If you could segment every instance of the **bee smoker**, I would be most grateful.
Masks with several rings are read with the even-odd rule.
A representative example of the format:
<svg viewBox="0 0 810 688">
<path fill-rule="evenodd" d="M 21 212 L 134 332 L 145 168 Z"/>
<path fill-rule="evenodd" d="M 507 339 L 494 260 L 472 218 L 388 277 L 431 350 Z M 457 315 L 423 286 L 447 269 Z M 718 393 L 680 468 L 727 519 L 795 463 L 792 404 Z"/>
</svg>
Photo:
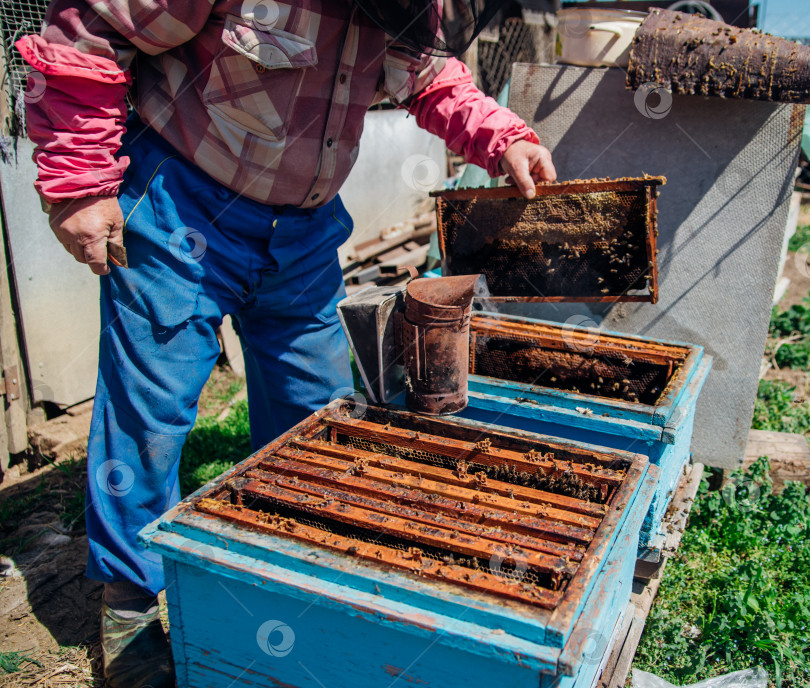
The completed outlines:
<svg viewBox="0 0 810 688">
<path fill-rule="evenodd" d="M 485 292 L 485 279 L 481 274 L 448 277 L 414 279 L 405 287 L 370 287 L 341 301 L 338 305 L 338 312 L 368 394 L 375 403 L 392 402 L 405 390 L 405 403 L 410 410 L 429 415 L 442 415 L 458 412 L 467 406 L 467 380 L 469 364 L 469 325 L 474 295 Z"/>
<path fill-rule="evenodd" d="M 467 383 L 469 363 L 469 331 L 472 302 L 477 287 L 482 288 L 485 284 L 482 274 L 451 277 L 413 280 L 406 287 L 404 315 L 400 319 L 400 340 L 404 359 L 406 404 L 411 411 L 431 415 L 451 414 L 464 409 L 467 404 Z"/>
</svg>

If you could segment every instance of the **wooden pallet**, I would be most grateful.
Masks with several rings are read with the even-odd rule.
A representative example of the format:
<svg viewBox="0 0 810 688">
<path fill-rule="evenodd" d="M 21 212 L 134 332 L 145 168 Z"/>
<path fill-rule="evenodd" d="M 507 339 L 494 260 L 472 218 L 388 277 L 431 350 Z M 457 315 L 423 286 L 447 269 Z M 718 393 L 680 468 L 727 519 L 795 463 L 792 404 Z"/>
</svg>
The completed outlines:
<svg viewBox="0 0 810 688">
<path fill-rule="evenodd" d="M 690 511 L 699 487 L 704 468 L 702 464 L 689 464 L 681 479 L 664 520 L 664 525 L 668 535 L 662 559 L 657 571 L 651 577 L 644 579 L 634 578 L 633 591 L 614 645 L 601 676 L 594 688 L 620 688 L 625 685 L 648 616 L 653 602 L 657 594 L 668 559 L 677 549 L 683 536 Z"/>
</svg>

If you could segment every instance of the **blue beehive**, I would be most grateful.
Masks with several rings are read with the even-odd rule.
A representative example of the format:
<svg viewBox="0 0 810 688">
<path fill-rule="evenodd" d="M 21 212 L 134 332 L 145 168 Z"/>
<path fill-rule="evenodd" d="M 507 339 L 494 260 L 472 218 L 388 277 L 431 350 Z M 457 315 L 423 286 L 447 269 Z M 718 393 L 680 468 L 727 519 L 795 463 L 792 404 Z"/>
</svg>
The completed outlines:
<svg viewBox="0 0 810 688">
<path fill-rule="evenodd" d="M 660 479 L 640 535 L 639 557 L 657 559 L 663 541 L 662 520 L 689 456 L 697 399 L 713 362 L 700 346 L 655 340 L 643 337 L 573 327 L 551 322 L 491 313 L 479 313 L 472 318 L 470 358 L 469 405 L 462 415 L 467 418 L 573 440 L 645 454 L 660 471 Z"/>
<path fill-rule="evenodd" d="M 199 688 L 250 686 L 387 686 L 397 681 L 449 688 L 491 684 L 515 687 L 589 688 L 597 676 L 610 638 L 628 601 L 639 528 L 654 491 L 658 470 L 640 455 L 501 429 L 465 420 L 436 420 L 374 407 L 359 409 L 339 399 L 187 499 L 141 533 L 147 547 L 163 556 L 178 685 Z"/>
</svg>

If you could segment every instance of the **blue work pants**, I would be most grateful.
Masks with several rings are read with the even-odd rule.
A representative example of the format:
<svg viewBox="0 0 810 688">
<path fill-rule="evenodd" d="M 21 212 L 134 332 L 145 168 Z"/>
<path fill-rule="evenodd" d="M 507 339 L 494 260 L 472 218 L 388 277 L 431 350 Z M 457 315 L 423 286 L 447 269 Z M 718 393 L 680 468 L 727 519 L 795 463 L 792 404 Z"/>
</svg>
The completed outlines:
<svg viewBox="0 0 810 688">
<path fill-rule="evenodd" d="M 339 198 L 313 210 L 263 205 L 234 193 L 179 156 L 157 133 L 132 119 L 121 153 L 132 158 L 119 198 L 126 222 L 124 240 L 130 267 L 116 268 L 101 280 L 101 327 L 99 373 L 88 449 L 87 528 L 90 544 L 88 577 L 105 582 L 130 581 L 155 594 L 164 587 L 161 559 L 138 545 L 137 532 L 179 501 L 178 466 L 183 443 L 195 421 L 199 396 L 221 351 L 216 333 L 224 315 L 230 313 L 244 349 L 252 445 L 256 450 L 353 385 L 347 343 L 336 314 L 336 304 L 345 294 L 336 249 L 350 236 L 352 223 Z"/>
</svg>

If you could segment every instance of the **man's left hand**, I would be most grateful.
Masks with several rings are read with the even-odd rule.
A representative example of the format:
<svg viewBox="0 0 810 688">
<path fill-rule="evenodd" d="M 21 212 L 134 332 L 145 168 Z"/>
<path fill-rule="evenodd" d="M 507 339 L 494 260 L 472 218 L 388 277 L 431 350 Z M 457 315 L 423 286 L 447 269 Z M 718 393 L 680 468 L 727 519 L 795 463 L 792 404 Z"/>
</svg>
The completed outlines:
<svg viewBox="0 0 810 688">
<path fill-rule="evenodd" d="M 556 171 L 552 162 L 550 151 L 543 146 L 524 140 L 520 140 L 511 144 L 504 153 L 500 163 L 502 169 L 508 176 L 506 182 L 515 185 L 526 198 L 533 198 L 535 194 L 535 183 L 542 181 L 556 181 Z"/>
</svg>

